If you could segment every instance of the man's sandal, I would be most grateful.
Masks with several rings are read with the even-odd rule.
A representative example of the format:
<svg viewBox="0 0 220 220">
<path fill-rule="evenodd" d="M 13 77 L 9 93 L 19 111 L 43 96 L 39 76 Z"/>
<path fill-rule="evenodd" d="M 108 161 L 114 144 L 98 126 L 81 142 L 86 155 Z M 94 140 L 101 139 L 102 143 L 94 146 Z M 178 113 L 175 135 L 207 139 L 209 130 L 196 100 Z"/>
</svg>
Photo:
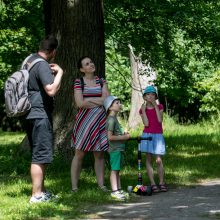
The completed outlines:
<svg viewBox="0 0 220 220">
<path fill-rule="evenodd" d="M 159 184 L 160 193 L 161 192 L 167 192 L 168 191 L 168 187 L 164 184 Z"/>
<path fill-rule="evenodd" d="M 151 185 L 151 191 L 154 193 L 160 192 L 160 189 L 156 186 L 158 185 Z"/>
</svg>

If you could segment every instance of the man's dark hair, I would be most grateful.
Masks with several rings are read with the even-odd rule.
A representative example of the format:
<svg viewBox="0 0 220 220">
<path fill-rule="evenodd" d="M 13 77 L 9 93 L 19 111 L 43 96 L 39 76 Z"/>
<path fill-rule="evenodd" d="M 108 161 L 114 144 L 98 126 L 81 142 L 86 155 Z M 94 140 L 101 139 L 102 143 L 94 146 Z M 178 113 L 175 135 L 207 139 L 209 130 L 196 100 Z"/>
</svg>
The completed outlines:
<svg viewBox="0 0 220 220">
<path fill-rule="evenodd" d="M 55 49 L 57 49 L 58 45 L 58 40 L 52 35 L 48 35 L 50 36 L 44 37 L 46 38 L 42 40 L 39 46 L 39 51 L 47 52 L 51 52 Z"/>
</svg>

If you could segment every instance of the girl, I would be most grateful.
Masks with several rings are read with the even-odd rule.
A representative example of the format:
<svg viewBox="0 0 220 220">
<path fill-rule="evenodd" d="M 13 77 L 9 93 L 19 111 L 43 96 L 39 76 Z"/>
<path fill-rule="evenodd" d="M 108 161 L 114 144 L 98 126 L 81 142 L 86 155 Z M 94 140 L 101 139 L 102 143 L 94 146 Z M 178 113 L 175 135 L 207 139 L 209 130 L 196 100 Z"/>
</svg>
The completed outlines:
<svg viewBox="0 0 220 220">
<path fill-rule="evenodd" d="M 147 137 L 151 136 L 153 141 L 144 141 L 146 140 L 141 141 L 141 151 L 146 153 L 146 163 L 147 173 L 150 179 L 152 192 L 158 192 L 160 191 L 165 192 L 168 190 L 166 185 L 164 183 L 164 170 L 161 156 L 165 154 L 165 143 L 164 138 L 162 134 L 163 132 L 162 128 L 163 112 L 163 105 L 156 102 L 157 98 L 157 93 L 155 87 L 151 86 L 147 86 L 144 91 L 143 98 L 145 103 L 141 105 L 140 113 L 144 126 L 142 137 Z M 154 154 L 156 157 L 157 171 L 159 179 L 159 185 L 156 185 L 155 183 L 152 164 L 152 158 Z"/>
</svg>

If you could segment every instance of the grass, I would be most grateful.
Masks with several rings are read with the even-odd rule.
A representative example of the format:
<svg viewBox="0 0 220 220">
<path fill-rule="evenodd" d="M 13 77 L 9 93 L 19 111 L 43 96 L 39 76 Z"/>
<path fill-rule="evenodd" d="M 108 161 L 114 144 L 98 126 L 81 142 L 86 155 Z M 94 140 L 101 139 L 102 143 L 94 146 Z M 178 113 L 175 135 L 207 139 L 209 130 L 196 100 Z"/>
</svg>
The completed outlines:
<svg viewBox="0 0 220 220">
<path fill-rule="evenodd" d="M 79 193 L 73 194 L 70 191 L 70 167 L 71 161 L 67 161 L 57 154 L 55 154 L 55 161 L 48 167 L 46 179 L 46 185 L 48 189 L 59 196 L 57 201 L 44 204 L 37 204 L 31 205 L 28 203 L 31 192 L 31 182 L 29 174 L 30 158 L 29 152 L 18 153 L 20 148 L 19 144 L 24 137 L 24 133 L 10 133 L 0 132 L 0 139 L 0 219 L 26 219 L 30 220 L 35 219 L 74 219 L 85 218 L 91 206 L 98 206 L 104 204 L 118 204 L 110 199 L 109 193 L 105 193 L 97 189 L 97 186 L 93 169 L 93 159 L 90 154 L 86 155 L 80 180 L 80 188 Z M 218 123 L 211 123 L 205 122 L 193 125 L 178 125 L 172 119 L 166 118 L 164 125 L 164 134 L 167 146 L 167 153 L 163 160 L 165 168 L 165 172 L 166 184 L 174 186 L 189 185 L 193 185 L 201 181 L 219 178 L 220 142 Z M 125 165 L 121 173 L 122 188 L 126 189 L 128 185 L 136 185 L 137 181 L 137 143 L 134 141 L 128 141 L 126 145 Z M 144 168 L 145 160 L 145 155 L 142 155 L 143 169 L 143 178 L 144 184 L 150 184 Z M 109 185 L 109 164 L 106 162 L 106 181 L 108 187 Z M 142 128 L 138 128 L 132 135 L 140 135 Z M 138 198 L 131 198 L 132 202 Z M 108 161 L 108 155 L 106 155 L 106 161 Z"/>
</svg>

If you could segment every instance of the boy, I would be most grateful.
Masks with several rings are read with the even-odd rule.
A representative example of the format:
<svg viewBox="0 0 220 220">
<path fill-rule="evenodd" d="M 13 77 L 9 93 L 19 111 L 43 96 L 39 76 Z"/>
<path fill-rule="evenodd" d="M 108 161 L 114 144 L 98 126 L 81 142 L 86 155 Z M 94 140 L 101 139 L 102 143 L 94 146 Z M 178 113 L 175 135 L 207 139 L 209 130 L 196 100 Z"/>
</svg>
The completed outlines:
<svg viewBox="0 0 220 220">
<path fill-rule="evenodd" d="M 114 96 L 109 96 L 105 99 L 104 104 L 104 106 L 107 113 L 107 118 L 106 125 L 107 133 L 109 144 L 109 150 L 110 158 L 111 172 L 110 179 L 112 191 L 111 196 L 113 198 L 122 201 L 128 198 L 128 193 L 126 193 L 122 190 L 121 189 L 121 185 L 119 173 L 122 167 L 123 157 L 123 153 L 125 149 L 125 146 L 124 141 L 128 140 L 130 137 L 129 133 L 124 133 L 119 122 L 118 121 L 117 116 L 118 112 L 120 112 L 122 108 L 119 98 L 118 98 Z"/>
</svg>

